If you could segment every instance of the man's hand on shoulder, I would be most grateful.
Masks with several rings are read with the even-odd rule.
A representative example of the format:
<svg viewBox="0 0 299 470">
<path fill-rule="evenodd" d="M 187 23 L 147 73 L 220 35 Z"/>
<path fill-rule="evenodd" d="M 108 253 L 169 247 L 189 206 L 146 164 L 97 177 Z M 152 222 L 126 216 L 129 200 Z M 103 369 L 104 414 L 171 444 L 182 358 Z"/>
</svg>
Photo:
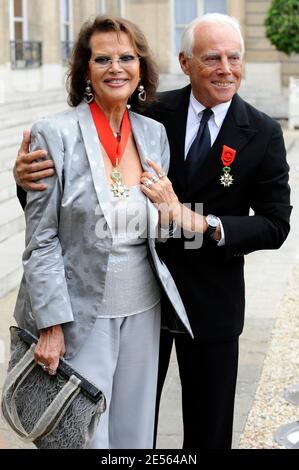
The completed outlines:
<svg viewBox="0 0 299 470">
<path fill-rule="evenodd" d="M 19 149 L 16 162 L 13 171 L 16 183 L 25 190 L 41 191 L 47 188 L 46 184 L 37 183 L 35 182 L 41 179 L 54 175 L 54 164 L 52 160 L 46 158 L 48 153 L 44 150 L 39 150 L 29 153 L 30 137 L 30 131 L 26 130 L 23 133 L 23 139 Z M 44 159 L 43 161 L 35 162 L 40 159 Z"/>
</svg>

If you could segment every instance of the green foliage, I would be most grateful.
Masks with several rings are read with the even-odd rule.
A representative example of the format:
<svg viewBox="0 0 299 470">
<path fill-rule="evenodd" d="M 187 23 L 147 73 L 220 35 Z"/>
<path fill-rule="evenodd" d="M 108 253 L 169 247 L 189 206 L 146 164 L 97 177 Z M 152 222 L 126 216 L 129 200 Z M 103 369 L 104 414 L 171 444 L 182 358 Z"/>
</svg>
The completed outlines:
<svg viewBox="0 0 299 470">
<path fill-rule="evenodd" d="M 278 51 L 282 51 L 288 55 L 292 53 L 299 53 L 299 0 L 272 0 L 272 4 L 265 19 L 266 35 L 268 38 Z"/>
</svg>

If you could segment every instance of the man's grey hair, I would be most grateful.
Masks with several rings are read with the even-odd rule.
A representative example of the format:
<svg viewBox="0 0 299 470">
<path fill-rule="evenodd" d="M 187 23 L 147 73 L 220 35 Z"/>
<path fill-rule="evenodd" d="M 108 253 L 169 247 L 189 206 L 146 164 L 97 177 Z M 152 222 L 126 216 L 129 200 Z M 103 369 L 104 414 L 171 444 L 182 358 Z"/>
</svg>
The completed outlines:
<svg viewBox="0 0 299 470">
<path fill-rule="evenodd" d="M 180 52 L 184 53 L 185 57 L 191 58 L 193 54 L 194 43 L 195 41 L 194 34 L 197 27 L 201 24 L 214 24 L 232 27 L 238 34 L 240 39 L 241 52 L 241 56 L 243 56 L 245 50 L 244 41 L 238 20 L 231 16 L 223 14 L 217 13 L 208 13 L 199 18 L 194 19 L 185 29 L 182 36 Z"/>
</svg>

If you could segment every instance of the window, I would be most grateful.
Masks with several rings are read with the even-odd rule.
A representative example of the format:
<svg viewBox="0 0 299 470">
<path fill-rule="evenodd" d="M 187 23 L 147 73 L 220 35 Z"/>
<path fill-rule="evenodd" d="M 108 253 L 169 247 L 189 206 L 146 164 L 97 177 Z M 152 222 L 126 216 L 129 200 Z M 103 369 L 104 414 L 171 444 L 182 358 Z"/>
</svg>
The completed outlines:
<svg viewBox="0 0 299 470">
<path fill-rule="evenodd" d="M 104 14 L 106 11 L 106 0 L 99 0 L 99 12 L 100 14 Z"/>
<path fill-rule="evenodd" d="M 63 64 L 66 64 L 70 56 L 73 45 L 73 38 L 72 15 L 72 0 L 60 0 L 60 13 L 61 35 L 61 42 L 62 60 Z"/>
<path fill-rule="evenodd" d="M 180 42 L 182 33 L 186 25 L 196 18 L 206 13 L 216 12 L 221 13 L 226 13 L 227 9 L 226 0 L 173 0 L 174 20 L 174 51 L 177 56 L 180 48 Z"/>
<path fill-rule="evenodd" d="M 10 0 L 9 6 L 10 14 L 10 41 L 26 41 L 28 38 L 28 31 L 27 8 L 27 0 Z"/>
<path fill-rule="evenodd" d="M 227 13 L 227 9 L 226 0 L 206 0 L 204 3 L 204 13 L 214 13 L 214 12 L 226 14 Z"/>
<path fill-rule="evenodd" d="M 40 42 L 34 41 L 28 41 L 28 27 L 27 4 L 27 0 L 9 0 L 9 15 L 10 23 L 9 27 L 10 35 L 10 60 L 12 69 L 24 69 L 40 67 L 42 63 L 42 47 Z"/>
<path fill-rule="evenodd" d="M 71 19 L 72 13 L 72 0 L 61 0 L 61 41 L 71 41 L 72 39 L 72 23 Z"/>
</svg>

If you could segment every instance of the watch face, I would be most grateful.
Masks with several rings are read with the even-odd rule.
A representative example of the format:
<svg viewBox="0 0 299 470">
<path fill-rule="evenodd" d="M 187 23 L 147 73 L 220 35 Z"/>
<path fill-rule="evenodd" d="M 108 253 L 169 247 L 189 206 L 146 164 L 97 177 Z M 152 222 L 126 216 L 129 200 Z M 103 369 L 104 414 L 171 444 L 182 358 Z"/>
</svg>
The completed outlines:
<svg viewBox="0 0 299 470">
<path fill-rule="evenodd" d="M 206 219 L 209 226 L 214 227 L 216 228 L 219 224 L 219 221 L 217 217 L 213 215 L 209 214 L 210 215 L 207 215 Z"/>
</svg>

